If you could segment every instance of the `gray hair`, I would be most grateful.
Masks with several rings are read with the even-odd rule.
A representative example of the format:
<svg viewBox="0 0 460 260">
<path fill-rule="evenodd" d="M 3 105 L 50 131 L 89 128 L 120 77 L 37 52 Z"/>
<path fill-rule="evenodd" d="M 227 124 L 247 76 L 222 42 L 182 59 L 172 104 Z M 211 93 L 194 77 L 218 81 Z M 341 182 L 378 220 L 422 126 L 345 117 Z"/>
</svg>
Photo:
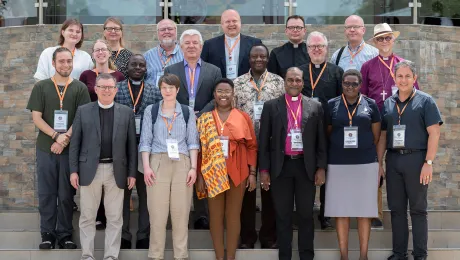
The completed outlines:
<svg viewBox="0 0 460 260">
<path fill-rule="evenodd" d="M 307 38 L 307 45 L 309 45 L 311 38 L 317 36 L 322 37 L 324 39 L 326 47 L 328 46 L 328 41 L 326 36 L 322 33 L 318 31 L 314 31 L 310 33 Z"/>
<path fill-rule="evenodd" d="M 292 67 L 288 68 L 285 75 L 285 80 L 286 78 L 287 73 L 293 71 L 297 71 L 301 73 L 302 75 L 302 79 L 303 77 L 303 71 L 298 67 Z"/>
<path fill-rule="evenodd" d="M 198 35 L 200 40 L 200 44 L 203 45 L 203 39 L 201 33 L 197 30 L 193 29 L 189 29 L 185 31 L 181 34 L 180 39 L 180 44 L 184 43 L 183 42 L 183 40 L 184 36 L 189 35 L 189 36 Z"/>
<path fill-rule="evenodd" d="M 107 80 L 113 80 L 116 86 L 117 82 L 117 81 L 115 77 L 109 73 L 100 73 L 96 78 L 96 87 L 98 82 L 98 81 L 102 79 Z"/>
<path fill-rule="evenodd" d="M 414 76 L 417 74 L 415 63 L 409 60 L 403 60 L 395 65 L 395 73 L 397 72 L 399 68 L 407 67 L 408 68 L 411 70 Z"/>
</svg>

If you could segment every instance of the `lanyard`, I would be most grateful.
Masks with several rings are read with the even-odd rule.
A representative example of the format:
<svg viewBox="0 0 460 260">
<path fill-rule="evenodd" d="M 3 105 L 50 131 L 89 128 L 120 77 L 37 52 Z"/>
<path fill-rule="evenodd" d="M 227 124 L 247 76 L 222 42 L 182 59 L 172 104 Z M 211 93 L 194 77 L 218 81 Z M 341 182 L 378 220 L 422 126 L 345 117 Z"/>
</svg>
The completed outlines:
<svg viewBox="0 0 460 260">
<path fill-rule="evenodd" d="M 238 36 L 238 37 L 235 41 L 233 45 L 231 47 L 228 45 L 227 38 L 225 37 L 224 36 L 225 40 L 225 45 L 228 52 L 229 60 L 230 61 L 232 61 L 232 53 L 233 51 L 240 39 L 240 36 Z"/>
<path fill-rule="evenodd" d="M 400 123 L 402 115 L 404 112 L 407 106 L 415 95 L 416 91 L 416 90 L 415 88 L 409 100 L 403 108 L 401 111 L 398 104 L 396 101 L 396 106 L 399 117 L 398 122 L 399 126 L 400 124 Z"/>
<path fill-rule="evenodd" d="M 227 119 L 226 121 L 222 123 L 222 122 L 218 113 L 216 109 L 215 112 L 215 113 L 218 120 L 218 122 L 220 126 L 220 135 L 222 136 L 224 131 L 224 127 L 226 123 Z"/>
<path fill-rule="evenodd" d="M 171 122 L 171 124 L 168 124 L 167 118 L 163 117 L 162 117 L 164 121 L 168 131 L 168 134 L 171 135 L 171 131 L 177 115 L 177 114 L 175 111 L 173 118 Z"/>
<path fill-rule="evenodd" d="M 342 98 L 344 102 L 344 104 L 346 108 L 348 113 L 349 122 L 350 128 L 352 125 L 352 119 L 361 101 L 362 95 L 360 95 L 358 102 L 356 105 L 356 106 L 351 114 L 350 113 L 347 102 L 344 96 L 344 94 L 342 94 Z"/>
<path fill-rule="evenodd" d="M 354 58 L 355 58 L 355 56 L 359 54 L 363 49 L 365 45 L 365 43 L 363 43 L 360 47 L 356 52 L 356 53 L 353 54 L 351 50 L 348 47 L 348 51 L 351 57 L 350 63 L 352 63 Z"/>
<path fill-rule="evenodd" d="M 59 91 L 56 81 L 55 82 L 54 77 L 51 78 L 53 82 L 57 92 L 58 96 L 60 100 L 60 110 L 64 109 L 63 108 L 63 100 L 66 93 L 66 91 L 71 81 L 71 78 L 69 78 L 64 88 L 64 91 L 62 92 Z"/>
<path fill-rule="evenodd" d="M 138 95 L 135 101 L 134 98 L 131 86 L 129 80 L 128 81 L 128 87 L 132 101 L 134 106 L 133 109 L 134 113 L 136 113 L 136 107 L 137 105 L 143 90 L 144 84 L 144 82 L 142 82 L 140 90 Z"/>
<path fill-rule="evenodd" d="M 254 89 L 257 91 L 258 95 L 258 99 L 260 102 L 261 94 L 262 90 L 265 84 L 266 80 L 268 76 L 268 71 L 266 71 L 265 74 L 264 78 L 260 86 L 260 88 L 257 87 L 257 85 L 252 77 L 250 79 L 250 81 Z M 249 76 L 251 76 L 249 72 Z"/>
<path fill-rule="evenodd" d="M 173 55 L 171 53 L 166 60 L 167 61 L 163 61 L 162 54 L 161 56 L 160 50 L 160 46 L 158 46 L 158 55 L 162 65 L 162 70 L 163 72 L 166 66 L 170 61 Z"/>
<path fill-rule="evenodd" d="M 379 55 L 378 57 L 381 63 L 383 63 L 383 65 L 389 69 L 390 74 L 394 81 L 395 83 L 395 76 L 392 70 L 393 66 L 394 59 L 394 55 L 392 58 L 390 64 L 390 65 L 389 67 Z"/>
<path fill-rule="evenodd" d="M 192 99 L 194 96 L 194 86 L 195 76 L 196 68 L 192 69 L 189 67 L 188 66 L 188 71 L 190 84 L 189 89 L 190 87 L 190 92 Z"/>
<path fill-rule="evenodd" d="M 74 57 L 76 49 L 74 46 L 74 48 L 71 52 L 73 58 Z M 62 44 L 61 47 L 64 47 Z"/>
<path fill-rule="evenodd" d="M 310 79 L 312 90 L 312 98 L 314 95 L 314 91 L 321 77 L 327 66 L 327 62 L 325 62 L 325 64 L 323 68 L 318 76 L 318 79 L 317 77 L 316 82 L 313 82 L 312 69 L 312 63 L 309 64 Z"/>
<path fill-rule="evenodd" d="M 119 49 L 116 54 L 115 59 L 116 60 L 118 56 L 123 48 L 119 48 Z"/>
<path fill-rule="evenodd" d="M 297 118 L 299 117 L 301 104 L 302 104 L 301 100 L 300 101 L 300 103 L 297 109 L 296 114 L 294 114 L 294 113 L 286 97 L 285 96 L 286 103 L 294 119 L 295 127 L 295 129 L 298 129 L 298 122 Z M 301 99 L 301 95 L 299 95 L 299 98 Z"/>
</svg>

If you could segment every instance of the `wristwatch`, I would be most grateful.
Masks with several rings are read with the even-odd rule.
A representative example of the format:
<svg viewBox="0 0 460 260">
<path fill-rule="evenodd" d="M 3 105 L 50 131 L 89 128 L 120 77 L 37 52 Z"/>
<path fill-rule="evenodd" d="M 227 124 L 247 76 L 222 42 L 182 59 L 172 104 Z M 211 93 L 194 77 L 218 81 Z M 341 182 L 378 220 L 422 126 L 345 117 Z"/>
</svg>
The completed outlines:
<svg viewBox="0 0 460 260">
<path fill-rule="evenodd" d="M 432 166 L 433 162 L 432 160 L 425 160 L 425 163 L 429 164 L 428 165 Z"/>
</svg>

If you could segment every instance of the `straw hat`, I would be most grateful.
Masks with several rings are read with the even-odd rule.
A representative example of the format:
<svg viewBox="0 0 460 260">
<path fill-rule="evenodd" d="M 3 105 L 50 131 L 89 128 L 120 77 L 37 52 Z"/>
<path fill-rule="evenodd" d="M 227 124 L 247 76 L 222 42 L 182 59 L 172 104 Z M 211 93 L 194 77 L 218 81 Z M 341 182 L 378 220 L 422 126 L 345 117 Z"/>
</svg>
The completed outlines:
<svg viewBox="0 0 460 260">
<path fill-rule="evenodd" d="M 400 34 L 400 32 L 398 31 L 393 31 L 390 26 L 386 23 L 383 23 L 375 25 L 374 30 L 374 35 L 370 40 L 370 41 L 377 37 L 389 34 L 393 34 L 395 38 L 396 39 Z"/>
</svg>

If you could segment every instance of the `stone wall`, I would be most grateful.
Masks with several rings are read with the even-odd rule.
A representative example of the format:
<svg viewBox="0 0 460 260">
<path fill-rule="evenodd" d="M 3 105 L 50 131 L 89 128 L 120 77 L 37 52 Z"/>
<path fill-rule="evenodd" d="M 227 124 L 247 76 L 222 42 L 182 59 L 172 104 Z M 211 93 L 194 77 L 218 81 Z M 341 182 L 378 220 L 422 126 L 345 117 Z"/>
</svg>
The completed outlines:
<svg viewBox="0 0 460 260">
<path fill-rule="evenodd" d="M 57 44 L 59 25 L 47 25 L 45 26 L 33 26 L 0 28 L 0 149 L 0 210 L 25 210 L 36 209 L 37 201 L 35 170 L 35 146 L 36 130 L 31 119 L 31 113 L 25 109 L 34 82 L 33 77 L 41 50 Z M 460 159 L 460 109 L 457 104 L 460 100 L 460 92 L 456 91 L 460 72 L 460 28 L 431 26 L 399 25 L 392 28 L 402 32 L 396 43 L 395 52 L 401 56 L 417 63 L 419 71 L 419 82 L 422 89 L 434 96 L 441 111 L 444 120 L 438 154 L 434 168 L 435 172 L 434 180 L 429 189 L 429 208 L 444 210 L 460 209 L 460 167 L 458 163 Z M 124 31 L 126 47 L 136 53 L 142 53 L 157 44 L 155 25 L 127 25 Z M 283 43 L 285 39 L 283 25 L 244 25 L 242 33 L 261 38 L 270 49 Z M 342 24 L 328 26 L 308 26 L 308 31 L 318 30 L 325 33 L 330 40 L 329 49 L 330 55 L 345 43 Z M 178 33 L 190 28 L 197 28 L 203 35 L 205 40 L 223 33 L 218 25 L 199 25 L 195 26 L 181 25 Z M 90 25 L 85 27 L 85 42 L 83 49 L 88 51 L 93 41 L 102 36 L 102 25 Z M 366 39 L 370 38 L 373 27 L 368 25 Z"/>
</svg>

